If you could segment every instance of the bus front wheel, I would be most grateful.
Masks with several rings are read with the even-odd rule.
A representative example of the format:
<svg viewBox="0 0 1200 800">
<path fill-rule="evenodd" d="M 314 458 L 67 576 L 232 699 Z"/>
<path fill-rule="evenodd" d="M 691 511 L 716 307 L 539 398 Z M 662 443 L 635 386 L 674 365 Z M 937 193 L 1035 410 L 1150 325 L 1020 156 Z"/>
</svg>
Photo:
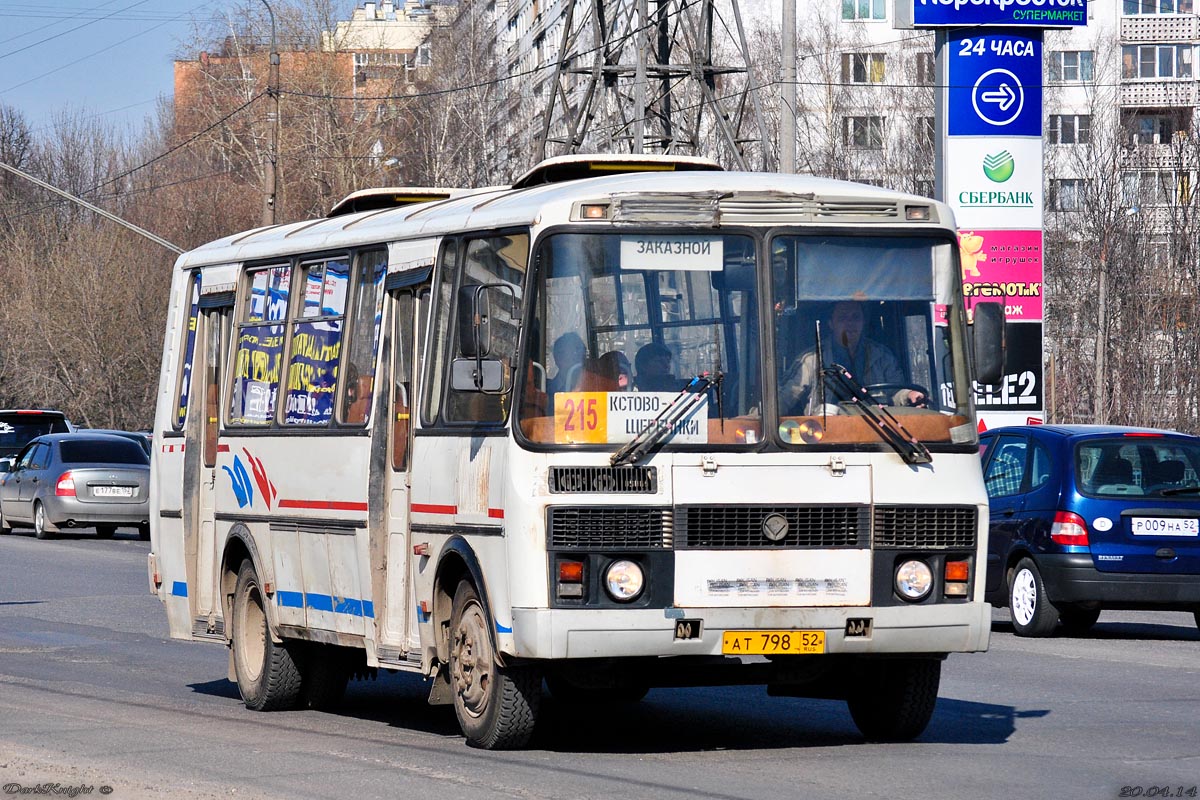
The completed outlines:
<svg viewBox="0 0 1200 800">
<path fill-rule="evenodd" d="M 924 658 L 920 659 L 882 659 L 861 663 L 848 699 L 850 713 L 859 730 L 868 741 L 896 742 L 913 740 L 923 732 L 931 718 L 936 703 L 940 679 L 941 660 Z"/>
<path fill-rule="evenodd" d="M 247 559 L 242 564 L 238 573 L 233 601 L 233 619 L 232 642 L 235 670 L 239 692 L 247 707 L 254 710 L 265 711 L 293 708 L 297 703 L 302 684 L 301 673 L 295 660 L 286 647 L 273 641 L 268 626 L 263 591 L 252 562 Z"/>
<path fill-rule="evenodd" d="M 486 749 L 512 749 L 524 746 L 533 734 L 540 703 L 541 676 L 536 668 L 529 666 L 500 666 L 497 661 L 491 634 L 491 621 L 473 585 L 464 580 L 458 586 L 453 599 L 450 632 L 449 674 L 456 716 L 469 745 Z"/>
</svg>

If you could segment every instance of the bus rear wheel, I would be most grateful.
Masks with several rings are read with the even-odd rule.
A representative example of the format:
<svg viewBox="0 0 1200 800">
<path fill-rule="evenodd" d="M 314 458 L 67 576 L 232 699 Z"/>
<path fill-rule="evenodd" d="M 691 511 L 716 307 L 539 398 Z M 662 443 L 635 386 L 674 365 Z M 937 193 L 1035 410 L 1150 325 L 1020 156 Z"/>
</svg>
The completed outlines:
<svg viewBox="0 0 1200 800">
<path fill-rule="evenodd" d="M 456 716 L 469 745 L 485 749 L 512 749 L 524 746 L 533 733 L 540 705 L 541 674 L 536 668 L 528 666 L 501 666 L 497 661 L 491 635 L 491 621 L 473 585 L 463 580 L 455 592 L 451 616 L 449 674 Z"/>
<path fill-rule="evenodd" d="M 233 619 L 232 642 L 236 678 L 240 695 L 248 708 L 260 711 L 267 711 L 292 708 L 297 704 L 302 684 L 301 673 L 292 655 L 286 647 L 273 641 L 268 626 L 263 592 L 252 562 L 246 559 L 239 569 L 233 601 Z"/>
<path fill-rule="evenodd" d="M 859 730 L 868 741 L 885 742 L 909 741 L 920 735 L 928 725 L 935 707 L 940 681 L 940 659 L 884 659 L 863 662 L 857 671 L 848 700 L 850 713 Z"/>
</svg>

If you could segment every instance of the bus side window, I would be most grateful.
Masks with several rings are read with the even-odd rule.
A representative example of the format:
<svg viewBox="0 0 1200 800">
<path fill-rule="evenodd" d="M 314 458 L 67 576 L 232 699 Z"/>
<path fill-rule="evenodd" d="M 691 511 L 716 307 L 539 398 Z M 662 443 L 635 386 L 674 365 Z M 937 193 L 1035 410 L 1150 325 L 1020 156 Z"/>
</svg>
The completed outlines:
<svg viewBox="0 0 1200 800">
<path fill-rule="evenodd" d="M 301 278 L 297 290 L 303 292 L 293 322 L 285 394 L 284 423 L 291 425 L 326 425 L 333 416 L 335 395 L 344 373 L 339 373 L 339 355 L 343 347 L 343 326 L 350 272 L 349 260 L 345 256 L 303 263 L 300 267 Z"/>
<path fill-rule="evenodd" d="M 249 286 L 243 307 L 239 310 L 232 390 L 230 397 L 229 422 L 238 425 L 270 425 L 274 418 L 276 393 L 280 382 L 283 347 L 291 278 L 291 264 L 284 264 L 249 272 Z"/>
<path fill-rule="evenodd" d="M 199 314 L 199 305 L 201 282 L 201 273 L 197 270 L 188 277 L 188 291 L 190 295 L 189 309 L 183 332 L 183 346 L 180 363 L 176 410 L 173 426 L 176 430 L 182 429 L 186 420 L 192 384 L 192 374 Z"/>
<path fill-rule="evenodd" d="M 380 338 L 383 303 L 383 288 L 388 256 L 386 250 L 372 250 L 360 254 L 357 261 L 355 294 L 348 326 L 349 341 L 343 365 L 346 378 L 341 400 L 339 421 L 346 424 L 358 425 L 366 422 L 369 414 L 375 379 L 375 366 Z"/>
</svg>

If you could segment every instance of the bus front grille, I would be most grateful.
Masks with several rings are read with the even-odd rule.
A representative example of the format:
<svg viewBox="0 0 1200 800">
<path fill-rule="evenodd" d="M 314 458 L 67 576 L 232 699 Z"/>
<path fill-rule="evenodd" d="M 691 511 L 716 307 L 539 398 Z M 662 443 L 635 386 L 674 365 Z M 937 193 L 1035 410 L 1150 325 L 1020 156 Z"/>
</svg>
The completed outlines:
<svg viewBox="0 0 1200 800">
<path fill-rule="evenodd" d="M 813 548 L 867 548 L 869 539 L 869 505 L 761 506 L 686 506 L 677 510 L 676 549 L 692 548 L 715 549 Z"/>
<path fill-rule="evenodd" d="M 875 507 L 874 547 L 882 549 L 954 549 L 973 550 L 976 544 L 977 510 L 975 506 L 886 506 L 880 505 Z"/>
<path fill-rule="evenodd" d="M 548 484 L 550 493 L 590 493 L 655 494 L 657 490 L 657 470 L 653 467 L 640 467 L 636 466 L 614 467 L 595 466 L 591 467 L 573 467 L 555 466 L 550 469 Z"/>
<path fill-rule="evenodd" d="M 654 550 L 669 549 L 672 544 L 672 513 L 670 509 L 644 506 L 606 507 L 553 507 L 548 510 L 548 542 L 551 550 Z"/>
</svg>

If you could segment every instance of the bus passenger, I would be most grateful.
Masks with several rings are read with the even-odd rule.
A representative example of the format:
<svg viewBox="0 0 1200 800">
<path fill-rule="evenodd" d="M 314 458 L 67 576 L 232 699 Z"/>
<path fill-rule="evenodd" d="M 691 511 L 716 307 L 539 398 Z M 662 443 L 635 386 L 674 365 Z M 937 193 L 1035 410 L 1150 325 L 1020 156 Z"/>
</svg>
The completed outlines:
<svg viewBox="0 0 1200 800">
<path fill-rule="evenodd" d="M 682 386 L 683 381 L 671 374 L 672 353 L 664 344 L 652 342 L 640 348 L 635 358 L 636 372 L 636 385 L 638 390 L 656 392 L 679 392 Z"/>
<path fill-rule="evenodd" d="M 605 373 L 614 377 L 617 383 L 617 391 L 634 391 L 632 368 L 628 359 L 622 351 L 614 350 L 601 356 L 600 363 Z"/>
<path fill-rule="evenodd" d="M 928 400 L 923 392 L 907 387 L 908 383 L 895 355 L 887 346 L 863 335 L 865 320 L 862 304 L 853 300 L 835 303 L 829 319 L 829 333 L 822 336 L 822 366 L 840 365 L 849 372 L 858 386 L 886 385 L 897 390 L 890 398 L 893 405 L 924 406 Z M 794 361 L 781 383 L 781 411 L 786 414 L 820 414 L 820 392 L 816 390 L 818 361 L 814 347 Z M 827 405 L 852 399 L 840 395 L 826 383 L 825 398 Z"/>
<path fill-rule="evenodd" d="M 557 370 L 555 376 L 548 381 L 548 395 L 553 396 L 556 392 L 570 391 L 574 390 L 579 379 L 583 361 L 587 351 L 585 343 L 576 332 L 568 332 L 558 337 L 553 346 L 553 354 Z"/>
</svg>

